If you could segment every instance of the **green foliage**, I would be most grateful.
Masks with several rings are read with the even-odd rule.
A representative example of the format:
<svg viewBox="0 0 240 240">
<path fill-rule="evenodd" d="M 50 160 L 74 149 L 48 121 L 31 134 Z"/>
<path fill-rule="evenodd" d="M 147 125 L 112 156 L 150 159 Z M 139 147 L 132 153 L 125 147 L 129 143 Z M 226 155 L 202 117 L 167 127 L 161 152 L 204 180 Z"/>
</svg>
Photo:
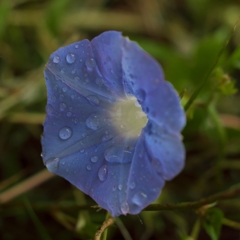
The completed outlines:
<svg viewBox="0 0 240 240">
<path fill-rule="evenodd" d="M 213 209 L 209 209 L 205 215 L 202 224 L 204 228 L 208 234 L 210 236 L 211 240 L 218 240 L 220 236 L 222 224 L 223 216 L 224 216 L 223 212 L 219 209 L 215 208 L 211 208 Z"/>
</svg>

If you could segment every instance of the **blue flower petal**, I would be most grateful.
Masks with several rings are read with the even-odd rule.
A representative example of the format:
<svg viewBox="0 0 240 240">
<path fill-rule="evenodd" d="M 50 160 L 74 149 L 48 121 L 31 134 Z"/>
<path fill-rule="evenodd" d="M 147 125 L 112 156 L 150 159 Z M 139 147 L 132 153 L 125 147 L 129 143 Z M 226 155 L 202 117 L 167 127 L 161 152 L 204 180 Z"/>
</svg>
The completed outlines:
<svg viewBox="0 0 240 240">
<path fill-rule="evenodd" d="M 135 43 L 125 38 L 122 47 L 123 56 L 122 61 L 122 67 L 125 75 L 125 81 L 132 89 L 133 93 L 137 98 L 142 107 L 143 111 L 147 114 L 148 118 L 154 121 L 161 126 L 163 126 L 171 132 L 178 132 L 182 129 L 185 124 L 185 115 L 183 110 L 179 102 L 180 101 L 175 90 L 173 89 L 172 85 L 164 80 L 163 72 L 159 64 L 150 56 L 145 52 Z"/>
<path fill-rule="evenodd" d="M 90 196 L 102 207 L 110 211 L 113 216 L 130 213 L 135 215 L 158 197 L 164 184 L 165 180 L 170 180 L 180 172 L 183 167 L 185 154 L 181 139 L 180 131 L 185 123 L 185 116 L 178 97 L 171 84 L 165 82 L 160 66 L 136 44 L 121 36 L 120 32 L 110 31 L 102 34 L 91 41 L 84 40 L 59 49 L 51 55 L 44 72 L 48 91 L 47 115 L 44 125 L 44 134 L 42 139 L 43 153 L 43 160 L 49 171 L 63 177 Z M 142 130 L 137 128 L 135 122 L 142 119 L 141 107 L 148 117 L 148 123 Z M 128 108 L 134 106 L 131 96 L 135 96 L 141 106 L 133 114 Z M 127 106 L 128 111 L 126 118 L 122 112 Z M 135 113 L 139 116 L 135 119 Z M 142 123 L 146 123 L 143 118 Z"/>
<path fill-rule="evenodd" d="M 185 150 L 182 143 L 180 135 L 173 135 L 169 134 L 166 130 L 160 127 L 153 122 L 149 121 L 147 125 L 144 129 L 145 142 L 148 154 L 151 156 L 151 162 L 155 169 L 161 177 L 165 180 L 170 180 L 176 176 L 183 169 L 185 161 Z"/>
<path fill-rule="evenodd" d="M 122 54 L 121 46 L 123 38 L 120 32 L 112 31 L 108 31 L 110 32 L 105 32 L 100 35 L 92 40 L 93 52 L 96 59 L 97 64 L 101 73 L 106 80 L 106 84 L 117 96 L 121 97 L 125 96 L 123 84 L 122 79 L 122 68 L 121 64 Z"/>
</svg>

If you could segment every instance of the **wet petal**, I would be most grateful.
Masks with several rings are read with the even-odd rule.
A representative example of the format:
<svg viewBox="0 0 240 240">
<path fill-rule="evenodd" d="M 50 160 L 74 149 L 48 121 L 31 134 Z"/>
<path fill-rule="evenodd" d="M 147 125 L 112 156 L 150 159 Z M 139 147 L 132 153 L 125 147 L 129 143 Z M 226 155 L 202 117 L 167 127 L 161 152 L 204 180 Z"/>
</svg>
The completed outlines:
<svg viewBox="0 0 240 240">
<path fill-rule="evenodd" d="M 110 32 L 105 32 L 100 35 L 92 40 L 93 52 L 96 59 L 97 64 L 101 73 L 106 80 L 106 84 L 117 96 L 121 97 L 125 96 L 122 79 L 122 68 L 121 64 L 122 54 L 121 46 L 123 38 L 120 32 L 112 31 L 108 31 Z"/>
<path fill-rule="evenodd" d="M 159 64 L 150 56 L 145 52 L 135 43 L 125 38 L 122 47 L 123 57 L 122 61 L 122 65 L 125 76 L 124 78 L 127 85 L 132 89 L 133 93 L 137 98 L 139 102 L 142 106 L 143 111 L 148 115 L 148 118 L 154 121 L 161 126 L 163 126 L 170 131 L 175 131 L 177 132 L 181 130 L 185 124 L 185 117 L 183 109 L 179 103 L 180 99 L 170 83 L 164 81 L 164 77 L 163 72 Z"/>
<path fill-rule="evenodd" d="M 144 129 L 144 133 L 146 148 L 151 160 L 152 165 L 161 177 L 165 180 L 170 180 L 176 176 L 183 169 L 185 161 L 185 150 L 182 143 L 180 135 L 173 135 L 169 134 L 166 130 L 160 127 L 153 122 L 148 122 L 147 126 Z"/>
<path fill-rule="evenodd" d="M 185 123 L 185 116 L 178 97 L 172 86 L 164 80 L 162 70 L 158 63 L 147 54 L 140 49 L 138 45 L 121 36 L 120 32 L 110 31 L 102 34 L 90 41 L 86 40 L 71 44 L 54 52 L 51 56 L 46 66 L 45 75 L 48 93 L 48 100 L 46 108 L 47 116 L 44 125 L 44 132 L 42 140 L 44 162 L 48 170 L 63 177 L 90 196 L 102 207 L 110 211 L 113 216 L 130 213 L 135 215 L 158 197 L 165 181 L 171 179 L 179 173 L 183 167 L 185 154 L 181 139 L 180 131 Z M 147 127 L 143 126 L 148 120 Z"/>
</svg>

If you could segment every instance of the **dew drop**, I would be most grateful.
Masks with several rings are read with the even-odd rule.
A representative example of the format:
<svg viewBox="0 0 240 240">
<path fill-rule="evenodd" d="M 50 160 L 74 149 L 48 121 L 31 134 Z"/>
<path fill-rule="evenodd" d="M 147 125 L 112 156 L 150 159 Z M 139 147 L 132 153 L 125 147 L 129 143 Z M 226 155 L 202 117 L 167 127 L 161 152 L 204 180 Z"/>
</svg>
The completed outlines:
<svg viewBox="0 0 240 240">
<path fill-rule="evenodd" d="M 99 100 L 96 96 L 92 95 L 91 95 L 87 97 L 88 101 L 93 105 L 99 105 Z"/>
<path fill-rule="evenodd" d="M 92 58 L 91 58 L 87 59 L 87 61 L 85 63 L 86 66 L 89 71 L 91 71 L 95 68 L 96 64 L 95 60 Z"/>
<path fill-rule="evenodd" d="M 64 103 L 60 103 L 60 111 L 64 111 L 66 109 L 67 105 Z"/>
<path fill-rule="evenodd" d="M 80 80 L 80 79 L 77 75 L 75 78 L 74 76 L 74 81 L 77 82 L 81 81 Z"/>
<path fill-rule="evenodd" d="M 100 125 L 99 117 L 95 114 L 92 114 L 87 118 L 86 123 L 87 127 L 88 127 L 93 130 L 95 130 L 99 129 Z"/>
<path fill-rule="evenodd" d="M 129 209 L 129 206 L 127 202 L 123 202 L 121 205 L 121 210 L 124 215 L 126 215 L 129 211 L 130 207 Z"/>
<path fill-rule="evenodd" d="M 119 183 L 118 188 L 120 191 L 123 189 L 123 185 L 121 184 L 120 185 Z"/>
<path fill-rule="evenodd" d="M 52 94 L 51 99 L 54 103 L 56 101 L 56 97 L 57 96 L 53 95 Z"/>
<path fill-rule="evenodd" d="M 104 155 L 105 159 L 109 162 L 121 162 L 123 154 L 124 153 L 120 150 L 123 149 L 118 147 L 119 146 L 114 146 L 112 147 L 111 147 L 105 150 Z"/>
<path fill-rule="evenodd" d="M 144 90 L 140 88 L 137 92 L 136 95 L 137 98 L 139 103 L 142 104 L 145 100 L 146 96 L 146 92 Z"/>
<path fill-rule="evenodd" d="M 131 182 L 129 185 L 130 189 L 134 189 L 136 185 L 135 182 Z"/>
<path fill-rule="evenodd" d="M 70 138 L 72 135 L 72 130 L 68 127 L 63 127 L 59 132 L 59 136 L 62 140 L 66 140 Z"/>
<path fill-rule="evenodd" d="M 53 158 L 51 159 L 46 162 L 46 166 L 49 172 L 56 173 L 58 169 L 59 163 L 59 158 Z"/>
<path fill-rule="evenodd" d="M 57 63 L 56 64 L 60 62 L 60 57 L 58 56 L 54 56 L 53 59 L 53 63 Z"/>
<path fill-rule="evenodd" d="M 98 176 L 100 180 L 101 181 L 105 181 L 107 178 L 107 174 L 108 170 L 107 169 L 107 165 L 102 165 L 104 166 L 101 166 L 98 172 Z"/>
<path fill-rule="evenodd" d="M 67 117 L 71 117 L 72 116 L 72 112 L 67 112 Z"/>
<path fill-rule="evenodd" d="M 91 156 L 91 162 L 96 163 L 98 161 L 98 157 L 97 156 L 93 156 L 92 158 Z"/>
<path fill-rule="evenodd" d="M 139 192 L 137 193 L 133 196 L 132 201 L 133 203 L 139 206 L 145 205 L 147 202 L 147 196 L 146 194 L 142 192 Z"/>
<path fill-rule="evenodd" d="M 89 169 L 89 172 L 92 168 L 91 165 L 87 165 L 86 167 L 88 171 Z"/>
<path fill-rule="evenodd" d="M 64 92 L 68 91 L 67 90 L 67 87 L 63 87 L 62 90 Z"/>
<path fill-rule="evenodd" d="M 70 64 L 74 63 L 75 61 L 75 55 L 72 53 L 68 53 L 66 56 L 66 61 Z"/>
<path fill-rule="evenodd" d="M 75 48 L 78 49 L 79 47 L 78 43 L 77 45 L 76 43 Z"/>
<path fill-rule="evenodd" d="M 52 105 L 51 104 L 47 104 L 46 108 L 46 112 L 50 114 L 53 113 L 54 109 Z"/>
</svg>

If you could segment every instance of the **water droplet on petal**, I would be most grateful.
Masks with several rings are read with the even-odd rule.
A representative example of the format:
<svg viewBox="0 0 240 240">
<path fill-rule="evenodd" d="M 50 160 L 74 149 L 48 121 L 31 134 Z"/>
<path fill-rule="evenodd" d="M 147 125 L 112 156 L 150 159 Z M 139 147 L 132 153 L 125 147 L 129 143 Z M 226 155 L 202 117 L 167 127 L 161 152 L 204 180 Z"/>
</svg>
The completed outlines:
<svg viewBox="0 0 240 240">
<path fill-rule="evenodd" d="M 80 149 L 80 153 L 84 153 L 85 151 L 83 148 L 81 151 Z"/>
<path fill-rule="evenodd" d="M 48 170 L 49 171 L 53 173 L 56 173 L 58 169 L 59 163 L 59 158 L 54 158 L 52 159 L 51 159 L 46 162 L 46 166 Z"/>
<path fill-rule="evenodd" d="M 89 169 L 89 172 L 92 168 L 91 165 L 87 165 L 86 167 L 88 171 Z"/>
<path fill-rule="evenodd" d="M 67 117 L 71 117 L 72 116 L 72 112 L 67 112 Z"/>
<path fill-rule="evenodd" d="M 77 45 L 76 43 L 75 48 L 78 49 L 79 47 L 78 43 Z"/>
<path fill-rule="evenodd" d="M 130 189 L 134 189 L 136 185 L 135 182 L 131 182 L 129 185 Z"/>
<path fill-rule="evenodd" d="M 98 161 L 98 157 L 97 156 L 93 156 L 92 158 L 91 156 L 91 162 L 96 163 Z"/>
<path fill-rule="evenodd" d="M 66 109 L 67 105 L 64 103 L 60 103 L 60 111 L 64 111 Z"/>
<path fill-rule="evenodd" d="M 124 215 L 126 215 L 129 211 L 129 206 L 127 202 L 123 202 L 121 205 L 121 210 Z"/>
<path fill-rule="evenodd" d="M 53 63 L 57 63 L 56 64 L 60 62 L 60 57 L 58 56 L 54 56 L 53 59 Z"/>
<path fill-rule="evenodd" d="M 77 75 L 75 78 L 74 76 L 74 81 L 77 82 L 81 81 L 80 80 L 80 79 Z"/>
<path fill-rule="evenodd" d="M 104 155 L 105 159 L 109 162 L 126 163 L 130 162 L 132 158 L 128 157 L 128 154 L 131 154 L 131 151 L 127 150 L 124 149 L 123 146 L 113 146 L 105 150 Z"/>
<path fill-rule="evenodd" d="M 64 92 L 68 91 L 67 90 L 67 87 L 63 87 L 62 90 Z"/>
<path fill-rule="evenodd" d="M 59 136 L 62 140 L 66 140 L 70 138 L 72 135 L 72 130 L 68 127 L 63 127 L 59 132 Z"/>
<path fill-rule="evenodd" d="M 75 61 L 75 55 L 72 53 L 68 53 L 66 56 L 66 61 L 70 64 L 74 63 Z"/>
<path fill-rule="evenodd" d="M 142 192 L 139 192 L 137 193 L 133 196 L 132 201 L 133 203 L 139 206 L 141 206 L 145 204 L 146 204 L 147 199 L 147 195 L 146 194 Z"/>
<path fill-rule="evenodd" d="M 144 90 L 140 88 L 137 92 L 136 95 L 137 98 L 139 103 L 142 104 L 145 100 L 146 96 L 146 92 Z"/>
<path fill-rule="evenodd" d="M 56 97 L 57 96 L 53 95 L 52 94 L 51 99 L 54 103 L 56 101 Z"/>
<path fill-rule="evenodd" d="M 93 130 L 95 130 L 99 129 L 100 125 L 99 117 L 95 114 L 92 114 L 87 118 L 86 123 L 87 127 L 88 127 Z"/>
<path fill-rule="evenodd" d="M 123 185 L 121 184 L 120 185 L 119 183 L 118 188 L 120 191 L 123 189 Z"/>
<path fill-rule="evenodd" d="M 87 59 L 87 61 L 85 63 L 88 70 L 91 71 L 95 68 L 96 64 L 95 60 L 92 58 L 91 58 Z"/>
<path fill-rule="evenodd" d="M 52 105 L 51 104 L 47 104 L 46 108 L 46 112 L 50 114 L 53 113 L 54 109 Z"/>
<path fill-rule="evenodd" d="M 98 176 L 100 180 L 101 181 L 105 181 L 107 178 L 108 169 L 107 171 L 107 165 L 103 165 L 102 168 L 101 166 L 98 172 Z"/>
<path fill-rule="evenodd" d="M 99 105 L 99 100 L 96 96 L 92 95 L 91 95 L 87 97 L 88 101 L 93 105 Z"/>
</svg>

